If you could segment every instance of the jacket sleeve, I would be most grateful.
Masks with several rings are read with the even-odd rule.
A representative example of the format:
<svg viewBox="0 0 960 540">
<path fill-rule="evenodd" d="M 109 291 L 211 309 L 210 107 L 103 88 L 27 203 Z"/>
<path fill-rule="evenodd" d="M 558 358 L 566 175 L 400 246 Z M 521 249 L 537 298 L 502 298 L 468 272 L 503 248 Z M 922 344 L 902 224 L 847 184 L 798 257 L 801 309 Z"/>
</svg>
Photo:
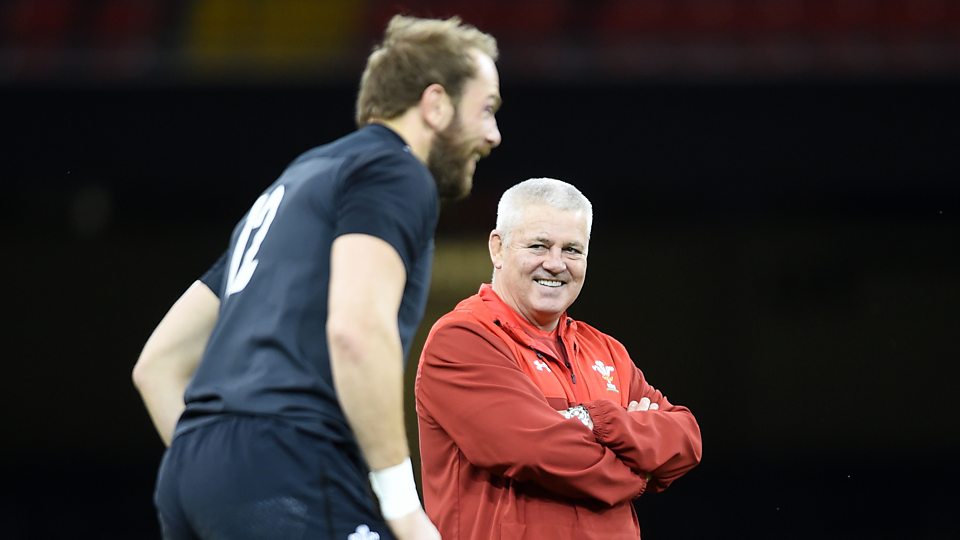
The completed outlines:
<svg viewBox="0 0 960 540">
<path fill-rule="evenodd" d="M 693 468 L 700 462 L 702 451 L 701 433 L 695 418 L 688 408 L 671 404 L 663 394 L 647 383 L 641 371 L 634 366 L 629 401 L 638 401 L 643 397 L 649 398 L 652 403 L 657 403 L 661 408 L 654 410 L 629 412 L 618 404 L 607 400 L 597 400 L 584 404 L 594 421 L 594 434 L 599 442 L 616 453 L 622 461 L 636 471 L 648 472 L 653 475 L 647 489 L 652 492 L 663 491 L 675 480 Z"/>
<path fill-rule="evenodd" d="M 558 495 L 578 499 L 590 499 L 612 506 L 638 497 L 646 489 L 645 475 L 638 474 L 620 460 L 613 451 L 598 443 L 593 434 L 578 420 L 564 418 L 548 404 L 541 391 L 518 366 L 511 350 L 500 338 L 476 323 L 458 322 L 435 328 L 423 350 L 417 380 L 416 396 L 419 413 L 430 418 L 442 427 L 470 463 L 495 475 L 523 483 L 531 483 Z"/>
</svg>

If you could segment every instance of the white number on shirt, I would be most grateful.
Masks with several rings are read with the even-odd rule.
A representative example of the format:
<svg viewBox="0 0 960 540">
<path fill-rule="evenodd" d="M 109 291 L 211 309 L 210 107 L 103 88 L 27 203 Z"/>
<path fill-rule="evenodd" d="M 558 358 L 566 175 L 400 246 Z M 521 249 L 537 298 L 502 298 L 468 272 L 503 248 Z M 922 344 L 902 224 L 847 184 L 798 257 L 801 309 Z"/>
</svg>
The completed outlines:
<svg viewBox="0 0 960 540">
<path fill-rule="evenodd" d="M 247 216 L 244 226 L 237 240 L 231 260 L 227 278 L 226 296 L 242 291 L 249 282 L 259 262 L 256 258 L 257 253 L 271 225 L 284 194 L 284 186 L 280 185 L 271 192 L 260 196 L 255 202 Z M 251 243 L 247 246 L 250 235 L 256 228 L 257 232 Z"/>
</svg>

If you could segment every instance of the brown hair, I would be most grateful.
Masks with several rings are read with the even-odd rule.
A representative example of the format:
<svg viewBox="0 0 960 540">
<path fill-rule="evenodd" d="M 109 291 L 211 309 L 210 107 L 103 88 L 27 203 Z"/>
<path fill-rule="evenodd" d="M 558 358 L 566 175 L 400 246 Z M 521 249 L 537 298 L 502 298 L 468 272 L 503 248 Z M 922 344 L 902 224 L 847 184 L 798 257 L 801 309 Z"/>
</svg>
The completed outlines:
<svg viewBox="0 0 960 540">
<path fill-rule="evenodd" d="M 496 60 L 498 55 L 496 39 L 472 26 L 463 24 L 457 16 L 442 20 L 395 15 L 388 23 L 382 43 L 375 47 L 369 57 L 361 79 L 356 108 L 356 122 L 360 127 L 375 119 L 389 120 L 397 117 L 419 102 L 424 88 L 435 83 L 442 85 L 455 104 L 459 101 L 465 82 L 476 74 L 476 65 L 470 54 L 470 49 L 477 49 Z"/>
</svg>

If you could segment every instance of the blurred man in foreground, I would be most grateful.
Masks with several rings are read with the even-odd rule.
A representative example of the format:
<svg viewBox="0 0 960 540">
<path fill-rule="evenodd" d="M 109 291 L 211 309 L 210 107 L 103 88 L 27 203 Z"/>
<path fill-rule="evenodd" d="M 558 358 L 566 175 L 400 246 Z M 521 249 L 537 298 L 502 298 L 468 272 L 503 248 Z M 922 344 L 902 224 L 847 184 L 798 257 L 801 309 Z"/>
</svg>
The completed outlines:
<svg viewBox="0 0 960 540">
<path fill-rule="evenodd" d="M 369 56 L 357 102 L 358 131 L 299 156 L 260 197 L 234 230 L 227 254 L 179 299 L 148 340 L 134 370 L 134 379 L 161 436 L 169 446 L 158 476 L 156 500 L 164 538 L 289 539 L 293 538 L 366 539 L 431 539 L 440 537 L 420 506 L 413 478 L 403 420 L 402 363 L 423 313 L 428 289 L 439 198 L 459 198 L 469 193 L 476 162 L 501 142 L 495 116 L 500 103 L 496 40 L 457 19 L 435 20 L 396 16 L 389 23 L 383 41 Z M 367 488 L 368 473 L 380 507 Z"/>
</svg>

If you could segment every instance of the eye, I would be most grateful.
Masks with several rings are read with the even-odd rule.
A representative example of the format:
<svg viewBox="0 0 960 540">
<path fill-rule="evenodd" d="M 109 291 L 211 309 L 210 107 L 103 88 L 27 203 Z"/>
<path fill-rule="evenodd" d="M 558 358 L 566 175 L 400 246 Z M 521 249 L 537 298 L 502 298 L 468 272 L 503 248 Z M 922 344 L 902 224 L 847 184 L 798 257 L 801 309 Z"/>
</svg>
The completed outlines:
<svg viewBox="0 0 960 540">
<path fill-rule="evenodd" d="M 573 259 L 580 259 L 584 257 L 584 254 L 582 249 L 570 246 L 563 249 L 564 253 L 568 258 Z"/>
<path fill-rule="evenodd" d="M 539 243 L 535 243 L 528 246 L 531 250 L 538 251 L 542 251 L 546 249 L 546 245 Z"/>
</svg>

